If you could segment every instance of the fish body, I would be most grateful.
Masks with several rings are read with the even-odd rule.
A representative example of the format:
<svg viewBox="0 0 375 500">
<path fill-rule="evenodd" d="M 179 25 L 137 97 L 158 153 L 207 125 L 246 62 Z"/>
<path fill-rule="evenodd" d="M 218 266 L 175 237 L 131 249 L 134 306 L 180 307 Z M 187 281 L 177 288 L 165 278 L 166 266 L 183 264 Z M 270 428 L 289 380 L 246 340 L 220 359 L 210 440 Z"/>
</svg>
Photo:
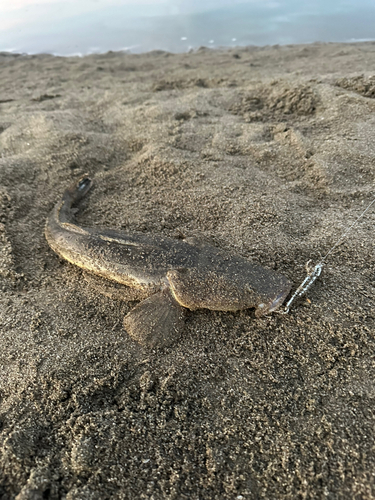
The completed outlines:
<svg viewBox="0 0 375 500">
<path fill-rule="evenodd" d="M 87 228 L 78 226 L 74 220 L 74 207 L 86 194 L 92 186 L 92 180 L 86 176 L 66 190 L 61 200 L 55 206 L 47 220 L 45 235 L 50 247 L 58 254 L 70 262 L 90 272 L 116 283 L 139 290 L 145 299 L 125 317 L 125 329 L 142 344 L 153 346 L 170 344 L 178 336 L 183 324 L 184 309 L 205 309 L 227 311 L 235 311 L 255 307 L 257 316 L 272 312 L 281 305 L 290 291 L 291 283 L 286 277 L 243 258 L 188 238 L 183 240 L 141 233 L 127 233 L 101 228 Z"/>
</svg>

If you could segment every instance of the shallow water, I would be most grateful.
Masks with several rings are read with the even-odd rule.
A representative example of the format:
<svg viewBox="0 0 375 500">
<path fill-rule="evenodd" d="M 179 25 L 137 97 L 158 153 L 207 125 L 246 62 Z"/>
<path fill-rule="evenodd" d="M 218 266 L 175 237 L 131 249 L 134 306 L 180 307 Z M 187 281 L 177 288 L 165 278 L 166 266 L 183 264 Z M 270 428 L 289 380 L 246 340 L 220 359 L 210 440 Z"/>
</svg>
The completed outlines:
<svg viewBox="0 0 375 500">
<path fill-rule="evenodd" d="M 209 0 L 147 0 L 138 0 L 135 6 L 124 0 L 119 2 L 102 0 L 58 3 L 52 0 L 37 1 L 31 0 L 18 0 L 10 5 L 0 4 L 0 51 L 39 53 L 43 52 L 63 55 L 84 54 L 114 50 L 128 50 L 139 53 L 158 49 L 176 52 L 184 52 L 203 45 L 207 47 L 307 43 L 317 41 L 350 41 L 375 39 L 375 3 L 371 0 L 325 1 L 321 0 L 305 3 L 295 0 L 283 2 L 254 0 L 245 2 L 237 0 L 221 0 L 214 3 Z"/>
</svg>

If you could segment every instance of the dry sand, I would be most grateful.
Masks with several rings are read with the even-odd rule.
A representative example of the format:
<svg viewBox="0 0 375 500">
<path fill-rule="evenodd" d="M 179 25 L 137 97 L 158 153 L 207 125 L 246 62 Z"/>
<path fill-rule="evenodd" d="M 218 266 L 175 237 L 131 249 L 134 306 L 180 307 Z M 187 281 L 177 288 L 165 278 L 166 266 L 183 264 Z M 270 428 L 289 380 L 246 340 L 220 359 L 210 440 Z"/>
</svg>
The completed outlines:
<svg viewBox="0 0 375 500">
<path fill-rule="evenodd" d="M 103 296 L 79 269 L 58 258 L 48 247 L 43 232 L 46 217 L 66 186 L 88 171 L 97 181 L 78 215 L 79 223 L 174 236 L 180 234 L 208 239 L 221 247 L 284 273 L 298 285 L 305 276 L 306 261 L 317 262 L 375 195 L 375 77 L 375 43 L 358 43 L 254 48 L 219 51 L 203 49 L 187 54 L 152 53 L 139 55 L 112 53 L 76 58 L 0 54 L 0 284 L 1 290 L 0 499 L 222 499 L 375 498 L 375 308 L 374 210 L 363 218 L 347 239 L 329 258 L 321 278 L 287 316 L 274 314 L 257 320 L 252 310 L 236 313 L 201 311 L 189 313 L 184 336 L 168 349 L 150 352 L 139 347 L 122 328 L 123 317 L 135 304 Z"/>
</svg>

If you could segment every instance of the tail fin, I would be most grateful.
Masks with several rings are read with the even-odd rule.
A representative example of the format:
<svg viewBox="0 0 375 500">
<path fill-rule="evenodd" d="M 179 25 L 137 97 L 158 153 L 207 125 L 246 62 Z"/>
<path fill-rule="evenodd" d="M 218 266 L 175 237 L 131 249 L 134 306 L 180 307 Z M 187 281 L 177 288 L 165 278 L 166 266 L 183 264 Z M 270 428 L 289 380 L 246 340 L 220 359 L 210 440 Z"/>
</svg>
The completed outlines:
<svg viewBox="0 0 375 500">
<path fill-rule="evenodd" d="M 50 247 L 58 254 L 69 261 L 77 265 L 77 254 L 79 254 L 79 250 L 77 250 L 77 234 L 89 234 L 84 229 L 75 224 L 74 219 L 74 212 L 72 209 L 73 205 L 80 201 L 86 194 L 92 186 L 92 180 L 86 175 L 68 188 L 64 193 L 62 198 L 55 206 L 47 218 L 45 229 L 45 236 Z"/>
<path fill-rule="evenodd" d="M 92 186 L 93 182 L 86 174 L 78 181 L 73 184 L 67 189 L 65 191 L 62 198 L 62 201 L 59 206 L 58 215 L 59 222 L 70 222 L 72 218 L 72 214 L 71 210 L 73 206 L 77 203 L 85 196 Z"/>
</svg>

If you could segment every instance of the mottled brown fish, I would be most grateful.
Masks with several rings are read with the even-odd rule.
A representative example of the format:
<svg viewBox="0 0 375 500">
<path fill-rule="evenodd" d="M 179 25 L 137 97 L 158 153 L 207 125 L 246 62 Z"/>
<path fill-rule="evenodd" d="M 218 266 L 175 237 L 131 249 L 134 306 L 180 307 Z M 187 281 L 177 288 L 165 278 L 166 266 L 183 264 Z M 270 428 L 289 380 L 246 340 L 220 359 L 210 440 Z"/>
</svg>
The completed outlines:
<svg viewBox="0 0 375 500">
<path fill-rule="evenodd" d="M 92 186 L 91 178 L 85 176 L 64 192 L 62 200 L 57 203 L 46 222 L 45 235 L 50 246 L 56 253 L 70 262 L 90 272 L 125 286 L 124 297 L 128 298 L 127 287 L 131 287 L 135 293 L 134 297 L 144 299 L 124 317 L 124 326 L 128 333 L 141 344 L 151 347 L 169 345 L 179 337 L 184 325 L 184 311 L 204 308 L 222 311 L 235 311 L 256 307 L 255 315 L 259 316 L 275 311 L 283 302 L 291 289 L 291 282 L 285 277 L 239 256 L 232 255 L 212 246 L 188 238 L 181 240 L 140 233 L 129 234 L 108 229 L 79 227 L 74 221 L 74 206 L 83 198 Z"/>
</svg>

